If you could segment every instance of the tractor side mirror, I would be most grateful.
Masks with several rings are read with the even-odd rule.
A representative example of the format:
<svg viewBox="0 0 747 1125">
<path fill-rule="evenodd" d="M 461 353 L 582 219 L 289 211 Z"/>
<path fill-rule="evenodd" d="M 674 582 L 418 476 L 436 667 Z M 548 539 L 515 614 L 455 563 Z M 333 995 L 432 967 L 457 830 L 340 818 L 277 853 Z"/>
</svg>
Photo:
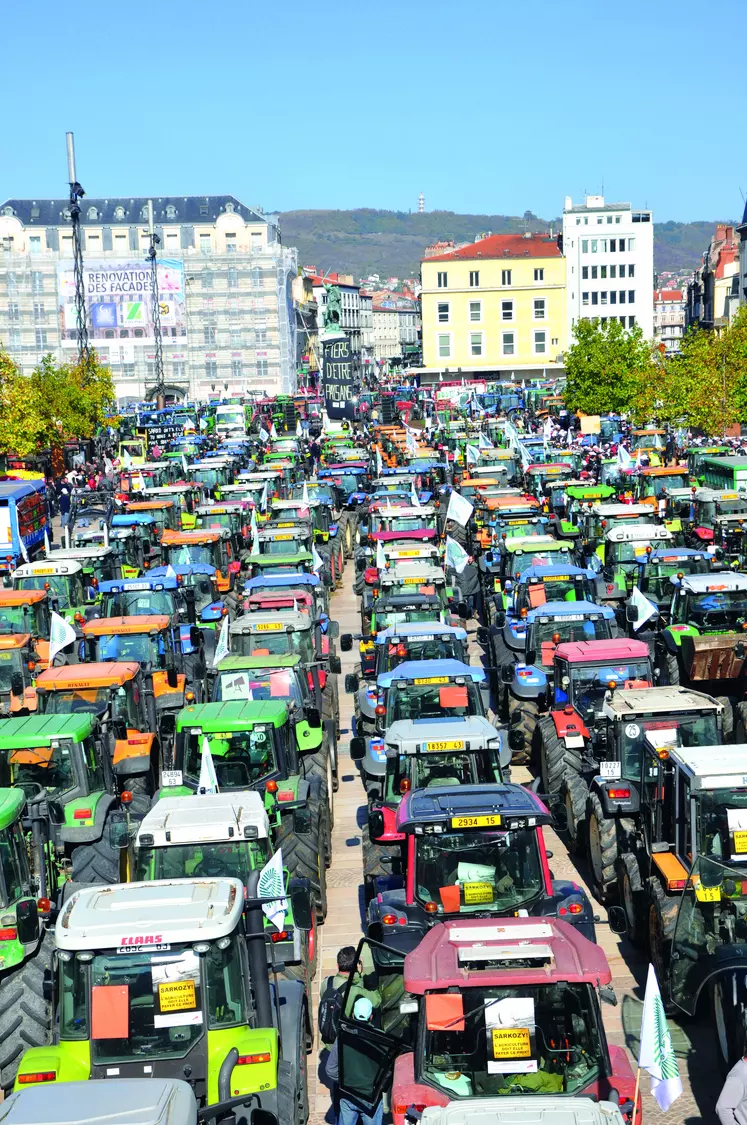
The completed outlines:
<svg viewBox="0 0 747 1125">
<path fill-rule="evenodd" d="M 360 684 L 358 673 L 348 673 L 345 677 L 345 692 L 349 694 L 354 694 L 359 690 Z"/>
<path fill-rule="evenodd" d="M 363 760 L 366 752 L 365 738 L 358 736 L 351 739 L 349 749 L 350 759 L 355 762 Z"/>
<path fill-rule="evenodd" d="M 525 658 L 524 663 L 527 665 L 532 665 L 535 663 L 537 655 L 535 649 L 527 649 L 525 653 Z"/>
<path fill-rule="evenodd" d="M 289 882 L 289 892 L 293 913 L 294 925 L 301 930 L 307 932 L 313 928 L 310 886 L 309 880 L 305 878 L 292 878 Z"/>
<path fill-rule="evenodd" d="M 600 986 L 599 993 L 600 998 L 603 1002 L 611 1005 L 612 1006 L 617 1006 L 618 1002 L 616 994 L 614 990 L 611 986 Z"/>
<path fill-rule="evenodd" d="M 620 935 L 625 934 L 627 929 L 625 911 L 621 906 L 610 906 L 608 909 L 608 920 L 611 931 L 616 934 Z"/>
<path fill-rule="evenodd" d="M 523 749 L 524 745 L 524 735 L 518 726 L 511 729 L 508 734 L 508 740 L 509 746 L 513 752 L 517 752 Z"/>
<path fill-rule="evenodd" d="M 129 831 L 126 814 L 117 811 L 110 816 L 108 826 L 108 834 L 110 846 L 115 849 L 120 850 L 124 849 L 128 847 L 130 834 Z"/>
<path fill-rule="evenodd" d="M 112 720 L 112 731 L 116 741 L 127 740 L 127 728 L 125 720 L 121 718 L 116 718 Z"/>
<path fill-rule="evenodd" d="M 630 624 L 637 622 L 639 618 L 639 610 L 637 606 L 629 604 L 627 604 L 625 610 L 626 622 Z"/>
<path fill-rule="evenodd" d="M 339 638 L 339 624 L 337 621 L 329 619 L 327 625 L 327 636 L 332 640 Z"/>
<path fill-rule="evenodd" d="M 296 834 L 303 835 L 307 835 L 311 833 L 312 827 L 312 819 L 311 810 L 307 807 L 294 810 L 293 817 L 293 830 Z"/>
<path fill-rule="evenodd" d="M 178 685 L 178 677 L 177 673 L 176 668 L 172 666 L 167 669 L 167 683 L 170 689 L 175 689 Z"/>
<path fill-rule="evenodd" d="M 268 1110 L 258 1107 L 253 1107 L 250 1114 L 250 1125 L 278 1125 L 278 1119 L 275 1114 Z M 305 927 L 298 927 L 302 929 Z"/>
<path fill-rule="evenodd" d="M 37 941 L 39 936 L 39 922 L 37 901 L 31 899 L 23 899 L 16 905 L 16 922 L 17 940 L 22 944 L 26 945 Z"/>
<path fill-rule="evenodd" d="M 203 638 L 201 629 L 194 625 L 190 626 L 190 643 L 193 648 L 198 649 L 202 646 Z"/>
<path fill-rule="evenodd" d="M 509 663 L 507 662 L 502 665 L 501 670 L 501 682 L 504 684 L 509 684 L 513 682 L 515 665 L 513 662 Z"/>
<path fill-rule="evenodd" d="M 310 729 L 320 729 L 322 724 L 319 709 L 315 707 L 309 707 L 306 711 L 306 720 Z"/>
<path fill-rule="evenodd" d="M 505 611 L 501 609 L 496 611 L 493 618 L 493 622 L 496 627 L 501 628 L 505 627 L 506 619 L 506 615 Z"/>
<path fill-rule="evenodd" d="M 489 637 L 490 635 L 488 629 L 483 626 L 479 626 L 477 630 L 477 641 L 482 647 L 486 647 L 489 643 Z"/>
<path fill-rule="evenodd" d="M 369 812 L 368 821 L 369 836 L 371 840 L 375 840 L 384 835 L 385 828 L 383 812 L 379 809 L 374 809 Z"/>
<path fill-rule="evenodd" d="M 342 669 L 341 664 L 341 659 L 337 656 L 331 656 L 329 659 L 329 665 L 330 673 L 335 674 L 340 674 Z"/>
<path fill-rule="evenodd" d="M 459 601 L 454 608 L 457 616 L 462 620 L 466 620 L 469 618 L 470 612 L 466 602 L 462 601 Z"/>
<path fill-rule="evenodd" d="M 13 672 L 11 676 L 10 691 L 11 695 L 19 697 L 23 697 L 24 690 L 23 675 L 19 672 Z"/>
<path fill-rule="evenodd" d="M 353 646 L 353 638 L 352 634 L 342 634 L 340 637 L 340 648 L 342 652 L 347 652 L 352 650 Z"/>
</svg>

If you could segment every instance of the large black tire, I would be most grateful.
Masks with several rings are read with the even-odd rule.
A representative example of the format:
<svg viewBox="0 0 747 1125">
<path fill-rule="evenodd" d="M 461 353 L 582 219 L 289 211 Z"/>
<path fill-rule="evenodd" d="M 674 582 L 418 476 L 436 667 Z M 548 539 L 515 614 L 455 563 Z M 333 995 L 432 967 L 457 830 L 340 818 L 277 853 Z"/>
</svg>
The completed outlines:
<svg viewBox="0 0 747 1125">
<path fill-rule="evenodd" d="M 670 1013 L 674 1010 L 669 981 L 669 971 L 673 939 L 679 903 L 679 898 L 671 899 L 666 895 L 657 878 L 649 879 L 648 914 L 648 938 L 650 950 L 650 960 L 655 969 L 665 1012 Z"/>
<path fill-rule="evenodd" d="M 731 742 L 735 731 L 735 716 L 731 701 L 727 696 L 713 696 L 717 701 L 722 704 L 724 708 L 723 719 L 723 738 L 724 742 Z M 743 707 L 743 704 L 738 705 Z"/>
<path fill-rule="evenodd" d="M 630 942 L 640 948 L 645 947 L 648 935 L 647 920 L 647 901 L 638 861 L 633 853 L 627 852 L 619 856 L 616 866 L 617 880 L 617 890 L 619 901 L 624 911 L 626 920 L 626 934 Z"/>
<path fill-rule="evenodd" d="M 52 1003 L 44 997 L 44 972 L 50 969 L 54 938 L 53 934 L 47 932 L 43 937 L 36 954 L 16 969 L 5 974 L 0 979 L 0 1083 L 4 1090 L 11 1090 L 21 1057 L 28 1048 L 50 1045 L 52 1039 Z"/>
<path fill-rule="evenodd" d="M 301 1044 L 296 1059 L 292 1061 L 284 1059 L 279 1061 L 277 1079 L 277 1097 L 278 1121 L 286 1125 L 306 1125 L 308 1118 L 308 1092 L 306 1080 L 306 1053 Z"/>
<path fill-rule="evenodd" d="M 558 737 L 556 728 L 552 717 L 548 715 L 541 718 L 537 726 L 535 742 L 538 748 L 538 767 L 541 780 L 541 792 L 548 797 L 556 796 L 561 792 L 562 783 L 567 771 L 564 742 Z"/>
<path fill-rule="evenodd" d="M 573 854 L 582 854 L 584 850 L 586 837 L 586 807 L 589 793 L 587 783 L 580 775 L 569 772 L 561 786 L 561 793 L 566 813 L 566 821 L 565 830 L 568 842 L 569 851 Z"/>
<path fill-rule="evenodd" d="M 368 825 L 364 825 L 361 832 L 364 885 L 366 902 L 370 901 L 373 896 L 375 879 L 380 876 L 401 873 L 401 850 L 399 844 L 378 844 L 370 839 Z"/>
<path fill-rule="evenodd" d="M 587 804 L 586 816 L 588 853 L 591 869 L 591 883 L 594 894 L 600 902 L 607 903 L 614 898 L 616 887 L 616 864 L 618 856 L 617 831 L 617 824 L 614 819 L 605 817 L 598 794 L 591 792 Z"/>
<path fill-rule="evenodd" d="M 300 835 L 295 834 L 293 826 L 293 814 L 284 815 L 275 831 L 274 845 L 276 850 L 282 846 L 283 862 L 290 875 L 310 879 L 311 891 L 317 922 L 323 922 L 327 910 L 326 891 L 326 870 L 324 860 L 323 844 L 320 838 L 320 824 L 312 818 L 311 831 Z"/>
<path fill-rule="evenodd" d="M 339 688 L 337 675 L 332 673 L 328 673 L 325 688 L 322 694 L 322 716 L 323 722 L 330 718 L 334 723 L 334 730 L 338 741 L 340 736 L 339 695 Z"/>
<path fill-rule="evenodd" d="M 487 654 L 490 666 L 495 670 L 489 674 L 495 690 L 496 699 L 501 702 L 507 691 L 502 685 L 501 676 L 502 666 L 507 663 L 515 663 L 516 655 L 506 644 L 503 638 L 503 630 L 490 627 L 490 640 Z"/>
<path fill-rule="evenodd" d="M 710 1005 L 714 1015 L 717 1051 L 720 1068 L 724 1077 L 738 1060 L 744 1057 L 747 1044 L 747 1038 L 745 1025 L 746 997 L 744 984 L 740 982 L 740 974 L 723 974 L 711 981 L 709 988 Z"/>
<path fill-rule="evenodd" d="M 735 709 L 734 736 L 735 742 L 739 744 L 747 742 L 747 702 L 740 702 Z"/>
<path fill-rule="evenodd" d="M 668 685 L 673 686 L 678 686 L 680 682 L 679 664 L 678 659 L 676 654 L 671 653 L 667 650 L 665 656 L 665 673 Z"/>
<path fill-rule="evenodd" d="M 332 760 L 329 751 L 328 739 L 324 738 L 322 744 L 318 750 L 313 753 L 305 752 L 302 756 L 303 773 L 306 777 L 317 776 L 321 778 L 327 798 L 329 822 L 330 828 L 334 826 L 334 801 L 335 781 L 332 768 Z"/>
<path fill-rule="evenodd" d="M 513 752 L 512 757 L 512 764 L 527 764 L 531 757 L 532 748 L 539 714 L 539 708 L 536 700 L 526 699 L 518 699 L 509 693 L 508 700 L 508 714 L 510 723 L 516 713 L 521 714 L 521 723 L 510 724 L 521 730 L 524 742 L 522 748 Z"/>
<path fill-rule="evenodd" d="M 109 841 L 106 823 L 102 838 L 90 844 L 79 845 L 72 852 L 72 881 L 90 884 L 114 884 L 120 881 L 120 850 L 113 848 Z"/>
<path fill-rule="evenodd" d="M 309 779 L 310 783 L 309 806 L 313 822 L 319 825 L 319 841 L 325 869 L 331 865 L 332 844 L 331 839 L 331 827 L 329 813 L 329 803 L 327 791 L 326 779 L 315 775 Z"/>
<path fill-rule="evenodd" d="M 314 924 L 312 930 L 301 935 L 301 962 L 294 964 L 285 963 L 285 968 L 277 973 L 279 977 L 291 980 L 297 980 L 304 984 L 305 988 L 309 991 L 318 969 L 318 947 L 316 925 Z"/>
</svg>

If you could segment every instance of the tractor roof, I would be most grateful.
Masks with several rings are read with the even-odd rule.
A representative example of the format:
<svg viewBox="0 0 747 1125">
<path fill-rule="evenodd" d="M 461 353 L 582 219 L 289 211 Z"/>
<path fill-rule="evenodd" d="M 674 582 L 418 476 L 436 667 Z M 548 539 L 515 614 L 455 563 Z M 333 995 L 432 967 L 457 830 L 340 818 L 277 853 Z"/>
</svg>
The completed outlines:
<svg viewBox="0 0 747 1125">
<path fill-rule="evenodd" d="M 301 666 L 301 658 L 298 654 L 280 656 L 266 655 L 251 656 L 239 655 L 229 655 L 221 659 L 218 674 L 220 675 L 226 672 L 248 671 L 255 670 L 275 670 L 292 669 Z"/>
<path fill-rule="evenodd" d="M 303 511 L 321 506 L 321 500 L 310 498 L 308 502 L 304 502 L 301 496 L 293 499 L 279 499 L 273 498 L 271 505 L 272 511 Z"/>
<path fill-rule="evenodd" d="M 604 714 L 610 719 L 634 719 L 645 715 L 674 714 L 689 711 L 700 711 L 718 713 L 723 712 L 723 705 L 708 695 L 677 686 L 666 686 L 662 687 L 634 688 L 614 691 L 611 701 L 604 703 Z"/>
<path fill-rule="evenodd" d="M 25 803 L 25 794 L 22 788 L 0 788 L 0 831 L 5 829 L 17 820 Z"/>
<path fill-rule="evenodd" d="M 602 503 L 597 503 L 592 505 L 591 511 L 595 515 L 601 518 L 618 517 L 652 516 L 654 513 L 653 506 L 646 504 Z"/>
<path fill-rule="evenodd" d="M 152 568 L 149 572 L 151 579 L 173 578 L 173 573 L 177 576 L 206 575 L 214 578 L 216 572 L 216 568 L 210 564 L 202 563 L 195 563 L 189 564 L 178 563 L 167 566 L 161 566 Z"/>
<path fill-rule="evenodd" d="M 646 524 L 631 524 L 633 525 L 614 527 L 605 533 L 606 541 L 612 543 L 635 542 L 645 543 L 666 542 L 672 542 L 674 538 L 672 532 L 662 525 Z"/>
<path fill-rule="evenodd" d="M 486 827 L 496 827 L 502 830 L 552 824 L 552 816 L 537 795 L 519 784 L 494 784 L 457 785 L 413 790 L 405 795 L 397 810 L 397 831 L 417 831 L 418 825 L 447 822 L 447 827 L 483 827 L 480 825 L 461 825 L 455 821 L 486 816 L 491 817 L 492 823 Z"/>
<path fill-rule="evenodd" d="M 120 579 L 103 581 L 99 583 L 99 592 L 103 594 L 111 594 L 148 591 L 175 590 L 178 586 L 176 575 L 170 575 L 165 573 L 159 577 L 143 576 L 136 579 Z"/>
<path fill-rule="evenodd" d="M 527 1125 L 528 1115 L 532 1125 L 623 1125 L 624 1120 L 617 1105 L 607 1101 L 593 1102 L 587 1097 L 570 1097 L 565 1094 L 555 1095 L 544 1094 L 541 1098 L 534 1099 L 531 1110 L 527 1110 L 526 1095 L 481 1097 L 468 1101 L 469 1113 L 465 1113 L 464 1099 L 460 1098 L 443 1106 L 426 1106 L 419 1118 L 422 1125 L 466 1125 L 467 1116 L 470 1125 Z M 100 1125 L 100 1123 L 83 1120 L 80 1125 Z M 9 1125 L 17 1125 L 14 1119 Z M 56 1114 L 55 1123 L 60 1120 Z M 38 1125 L 34 1122 L 27 1125 Z"/>
<path fill-rule="evenodd" d="M 96 618 L 84 623 L 82 630 L 84 636 L 106 636 L 118 634 L 130 635 L 146 633 L 151 634 L 161 633 L 169 627 L 171 619 L 165 615 L 134 615 L 130 616 Z"/>
<path fill-rule="evenodd" d="M 721 789 L 747 789 L 747 745 L 743 744 L 669 748 L 669 759 L 674 765 L 678 766 L 690 777 L 691 791 Z"/>
<path fill-rule="evenodd" d="M 269 824 L 262 795 L 254 790 L 243 790 L 233 793 L 204 794 L 197 802 L 192 796 L 162 797 L 147 814 L 138 827 L 137 846 L 165 847 L 170 845 L 197 844 L 205 842 L 228 843 L 251 839 L 267 839 L 269 835 Z"/>
<path fill-rule="evenodd" d="M 25 1085 L 7 1097 L 0 1107 L 0 1122 L 4 1125 L 47 1125 L 51 1120 L 57 1125 L 113 1125 L 114 1121 L 131 1125 L 170 1125 L 175 1122 L 185 1125 L 195 1125 L 197 1119 L 194 1093 L 185 1080 L 152 1077 L 145 1081 L 126 1079 L 109 1079 L 106 1083 L 83 1081 L 59 1083 L 51 1095 L 47 1085 Z"/>
<path fill-rule="evenodd" d="M 485 718 L 478 716 L 468 716 L 463 718 L 454 718 L 409 720 L 399 720 L 389 726 L 385 735 L 386 747 L 396 753 L 424 753 L 445 752 L 456 750 L 477 751 L 501 747 L 503 734 Z"/>
<path fill-rule="evenodd" d="M 397 592 L 401 588 L 395 587 L 380 596 L 373 604 L 373 612 L 383 613 L 388 610 L 427 609 L 442 610 L 442 603 L 440 598 L 436 593 L 424 594 L 417 587 L 413 586 L 408 589 Z"/>
<path fill-rule="evenodd" d="M 281 727 L 287 722 L 288 708 L 284 700 L 271 700 L 261 702 L 239 701 L 215 702 L 190 706 L 183 709 L 177 714 L 176 725 L 178 732 L 195 728 L 208 735 L 224 731 L 239 732 L 252 729 L 257 724 L 261 723 Z"/>
<path fill-rule="evenodd" d="M 404 968 L 404 986 L 407 991 L 421 995 L 432 990 L 492 985 L 544 985 L 558 981 L 587 982 L 602 985 L 611 982 L 611 972 L 603 949 L 581 935 L 576 926 L 551 918 L 504 918 L 499 920 L 468 919 L 438 924 L 428 931 L 414 950 L 406 956 Z"/>
<path fill-rule="evenodd" d="M 222 533 L 225 529 L 217 529 L 203 528 L 192 530 L 182 530 L 176 531 L 166 528 L 161 535 L 161 542 L 163 546 L 198 545 L 217 542 L 223 537 Z"/>
<path fill-rule="evenodd" d="M 432 564 L 426 560 L 409 561 L 395 560 L 386 571 L 381 574 L 381 584 L 401 583 L 406 584 L 410 583 L 414 585 L 423 584 L 430 584 L 435 581 L 444 582 L 445 578 L 444 570 L 440 567 Z"/>
<path fill-rule="evenodd" d="M 12 574 L 13 580 L 30 577 L 57 576 L 73 576 L 81 573 L 82 569 L 81 565 L 73 559 L 58 563 L 53 559 L 46 559 L 24 564 L 15 569 Z"/>
<path fill-rule="evenodd" d="M 166 510 L 174 507 L 174 501 L 170 500 L 164 500 L 153 499 L 146 501 L 130 501 L 125 503 L 126 511 L 134 513 Z M 112 518 L 118 518 L 117 516 Z"/>
<path fill-rule="evenodd" d="M 104 687 L 122 686 L 135 678 L 140 666 L 135 662 L 88 662 L 78 664 L 49 668 L 37 677 L 35 685 L 37 690 L 56 691 L 66 691 Z"/>
<path fill-rule="evenodd" d="M 649 659 L 649 648 L 645 642 L 625 639 L 597 640 L 583 642 L 563 642 L 555 649 L 555 655 L 574 664 L 578 663 L 584 665 L 618 663 Z"/>
<path fill-rule="evenodd" d="M 311 619 L 310 614 L 302 610 L 295 610 L 287 609 L 280 612 L 276 610 L 256 611 L 244 614 L 231 623 L 229 627 L 231 635 L 237 635 L 304 631 L 311 628 Z"/>
<path fill-rule="evenodd" d="M 429 505 L 422 505 L 420 506 L 405 506 L 393 508 L 389 510 L 385 507 L 376 511 L 376 516 L 381 519 L 412 518 L 429 518 L 435 516 L 435 508 Z"/>
<path fill-rule="evenodd" d="M 518 536 L 510 538 L 502 542 L 502 549 L 511 554 L 520 555 L 525 554 L 536 554 L 540 555 L 554 551 L 570 552 L 570 544 L 566 541 L 558 540 L 550 536 Z"/>
<path fill-rule="evenodd" d="M 159 945 L 215 940 L 233 933 L 239 924 L 244 905 L 243 884 L 236 878 L 202 878 L 165 880 L 83 888 L 74 893 L 60 914 L 55 929 L 55 939 L 58 949 L 91 950 L 143 947 L 147 950 Z"/>
<path fill-rule="evenodd" d="M 674 547 L 666 547 L 664 548 L 652 550 L 648 558 L 648 562 L 659 562 L 695 560 L 702 560 L 707 558 L 707 553 L 690 548 Z"/>
<path fill-rule="evenodd" d="M 6 651 L 25 648 L 31 642 L 31 634 L 5 634 L 0 636 L 0 651 Z"/>
<path fill-rule="evenodd" d="M 310 586 L 315 587 L 321 583 L 318 575 L 307 573 L 296 573 L 288 574 L 261 576 L 247 581 L 244 586 L 244 593 L 249 594 L 267 589 L 298 586 Z"/>
<path fill-rule="evenodd" d="M 736 490 L 719 490 L 705 487 L 699 488 L 695 491 L 695 500 L 705 502 L 713 501 L 717 502 L 726 500 L 728 501 L 744 499 L 744 495 Z"/>
<path fill-rule="evenodd" d="M 470 679 L 474 682 L 480 683 L 486 681 L 486 674 L 481 665 L 469 665 L 451 658 L 446 659 L 405 661 L 389 672 L 380 674 L 377 678 L 377 687 L 389 688 L 396 681 L 408 681 L 415 685 L 433 683 L 445 683 L 452 679 Z"/>
<path fill-rule="evenodd" d="M 0 608 L 37 604 L 47 598 L 47 592 L 44 590 L 13 590 L 4 588 L 0 590 Z"/>
<path fill-rule="evenodd" d="M 112 518 L 112 528 L 124 529 L 136 526 L 144 526 L 155 523 L 155 518 L 148 510 L 137 510 L 129 505 L 125 513 L 117 513 Z M 147 508 L 160 508 L 166 505 L 148 505 Z"/>
<path fill-rule="evenodd" d="M 52 556 L 48 556 L 52 561 L 57 562 L 61 560 L 85 561 L 90 559 L 99 560 L 108 560 L 115 554 L 110 546 L 97 546 L 83 547 L 55 550 Z"/>
<path fill-rule="evenodd" d="M 610 620 L 615 619 L 615 613 L 611 607 L 588 601 L 549 601 L 542 605 L 528 610 L 527 615 L 527 622 L 532 623 L 546 619 L 553 619 L 566 618 L 575 619 L 588 618 Z"/>
<path fill-rule="evenodd" d="M 534 580 L 550 581 L 572 578 L 592 578 L 592 572 L 586 569 L 574 566 L 554 565 L 548 565 L 529 566 L 523 573 L 520 580 L 523 582 L 528 583 Z"/>
<path fill-rule="evenodd" d="M 467 634 L 465 628 L 430 622 L 412 622 L 389 626 L 376 634 L 376 644 L 382 644 L 393 641 L 395 637 L 415 640 L 419 638 L 433 638 L 434 634 L 441 638 L 453 637 L 459 640 L 466 640 Z"/>
<path fill-rule="evenodd" d="M 679 583 L 680 588 L 683 592 L 697 595 L 730 591 L 740 592 L 747 591 L 747 574 L 723 571 L 716 573 L 685 576 Z"/>
<path fill-rule="evenodd" d="M 253 566 L 261 568 L 264 567 L 270 567 L 283 565 L 287 566 L 304 562 L 312 562 L 313 556 L 309 551 L 303 550 L 289 554 L 281 554 L 251 555 L 247 556 L 247 561 Z"/>
<path fill-rule="evenodd" d="M 96 725 L 96 717 L 86 712 L 67 715 L 33 715 L 26 717 L 0 720 L 0 749 L 7 750 L 49 745 L 52 740 L 68 738 L 78 742 L 90 735 Z"/>
</svg>

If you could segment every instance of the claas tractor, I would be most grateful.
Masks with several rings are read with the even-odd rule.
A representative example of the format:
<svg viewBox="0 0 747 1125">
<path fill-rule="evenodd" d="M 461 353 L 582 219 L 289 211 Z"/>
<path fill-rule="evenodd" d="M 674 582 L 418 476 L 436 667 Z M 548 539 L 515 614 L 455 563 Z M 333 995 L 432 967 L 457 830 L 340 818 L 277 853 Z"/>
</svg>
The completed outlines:
<svg viewBox="0 0 747 1125">
<path fill-rule="evenodd" d="M 54 997 L 57 1016 L 52 1046 L 31 1048 L 22 1058 L 15 1089 L 34 1084 L 109 1079 L 114 1068 L 120 1077 L 152 1081 L 186 1069 L 197 1099 L 205 1107 L 246 1095 L 243 1118 L 258 1100 L 282 1122 L 304 1125 L 307 1113 L 306 1058 L 312 1039 L 307 996 L 301 981 L 283 980 L 271 984 L 263 938 L 262 902 L 277 899 L 258 894 L 259 872 L 252 872 L 247 899 L 239 878 L 164 880 L 80 889 L 68 900 L 55 926 Z M 299 901 L 294 907 L 295 924 L 300 925 L 303 908 Z"/>
<path fill-rule="evenodd" d="M 151 521 L 156 524 L 159 534 L 166 530 L 176 530 L 180 527 L 179 510 L 177 505 L 173 500 L 163 499 L 151 499 L 140 501 L 130 501 L 125 504 L 125 511 L 120 515 L 115 515 L 112 520 L 113 526 L 118 526 L 117 521 L 121 521 L 120 526 L 127 525 L 127 518 L 131 515 L 147 518 L 149 528 Z M 149 541 L 151 537 L 149 530 L 148 535 Z"/>
<path fill-rule="evenodd" d="M 630 595 L 639 574 L 639 567 L 654 551 L 666 551 L 675 545 L 673 535 L 663 526 L 632 525 L 614 528 L 605 535 L 605 564 L 599 568 L 598 587 L 598 597 L 600 601 L 616 603 L 622 606 Z M 598 566 L 593 555 L 588 558 L 588 566 Z"/>
<path fill-rule="evenodd" d="M 353 1011 L 356 994 L 351 982 L 343 996 L 338 1049 L 343 1062 L 339 1085 L 340 1096 L 354 1100 L 368 1114 L 390 1084 L 393 1125 L 405 1125 L 412 1106 L 427 1115 L 429 1106 L 460 1105 L 461 1111 L 481 1114 L 484 1107 L 520 1094 L 526 1120 L 546 1115 L 553 1095 L 562 1098 L 563 1109 L 584 1095 L 592 1112 L 594 1102 L 604 1098 L 618 1104 L 624 1123 L 631 1125 L 637 1080 L 624 1048 L 608 1042 L 603 1025 L 600 1001 L 617 1003 L 610 985 L 611 972 L 604 952 L 565 919 L 510 917 L 501 920 L 465 918 L 434 925 L 404 961 L 404 980 L 391 965 L 397 951 L 371 940 L 361 942 L 358 955 L 374 962 L 369 978 L 381 998 L 374 1022 L 366 1026 L 364 1040 Z"/>
<path fill-rule="evenodd" d="M 309 878 L 318 922 L 323 922 L 327 910 L 326 869 L 331 861 L 330 799 L 325 779 L 311 770 L 306 778 L 303 757 L 299 753 L 295 725 L 287 704 L 279 699 L 265 702 L 222 702 L 185 707 L 177 717 L 174 769 L 163 774 L 161 796 L 197 794 L 204 785 L 203 761 L 206 753 L 211 755 L 219 792 L 256 789 L 263 794 L 276 848 L 282 847 L 285 865 L 295 874 Z"/>
<path fill-rule="evenodd" d="M 138 882 L 168 879 L 236 878 L 241 881 L 247 895 L 251 872 L 262 870 L 273 857 L 269 821 L 261 794 L 251 791 L 203 794 L 197 803 L 189 797 L 162 797 L 138 825 L 134 849 L 127 847 L 131 881 Z M 302 981 L 309 989 L 317 967 L 316 933 L 314 927 L 307 932 L 295 926 L 288 889 L 289 879 L 285 868 L 283 882 L 288 904 L 285 921 L 280 929 L 265 916 L 264 930 L 270 967 L 277 963 L 279 976 Z"/>
<path fill-rule="evenodd" d="M 401 800 L 410 790 L 453 784 L 488 784 L 509 779 L 511 753 L 508 732 L 497 730 L 486 718 L 470 716 L 462 718 L 431 720 L 404 720 L 393 723 L 385 733 L 386 774 L 381 798 L 372 798 L 369 802 L 368 824 L 363 829 L 363 868 L 367 899 L 373 895 L 374 880 L 380 876 L 402 873 L 400 843 L 406 838 L 396 827 L 396 814 Z M 366 749 L 364 738 L 356 737 L 351 740 L 350 753 L 355 762 Z"/>
</svg>

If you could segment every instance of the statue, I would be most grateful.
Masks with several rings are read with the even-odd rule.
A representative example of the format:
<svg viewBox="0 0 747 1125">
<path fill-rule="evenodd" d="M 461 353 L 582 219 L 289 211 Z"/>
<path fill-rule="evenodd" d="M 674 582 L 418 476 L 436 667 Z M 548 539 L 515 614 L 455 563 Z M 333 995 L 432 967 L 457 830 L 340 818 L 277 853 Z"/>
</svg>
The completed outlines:
<svg viewBox="0 0 747 1125">
<path fill-rule="evenodd" d="M 327 331 L 339 331 L 341 327 L 342 314 L 340 289 L 337 285 L 325 285 L 327 296 L 326 305 L 323 312 L 324 328 Z"/>
</svg>

